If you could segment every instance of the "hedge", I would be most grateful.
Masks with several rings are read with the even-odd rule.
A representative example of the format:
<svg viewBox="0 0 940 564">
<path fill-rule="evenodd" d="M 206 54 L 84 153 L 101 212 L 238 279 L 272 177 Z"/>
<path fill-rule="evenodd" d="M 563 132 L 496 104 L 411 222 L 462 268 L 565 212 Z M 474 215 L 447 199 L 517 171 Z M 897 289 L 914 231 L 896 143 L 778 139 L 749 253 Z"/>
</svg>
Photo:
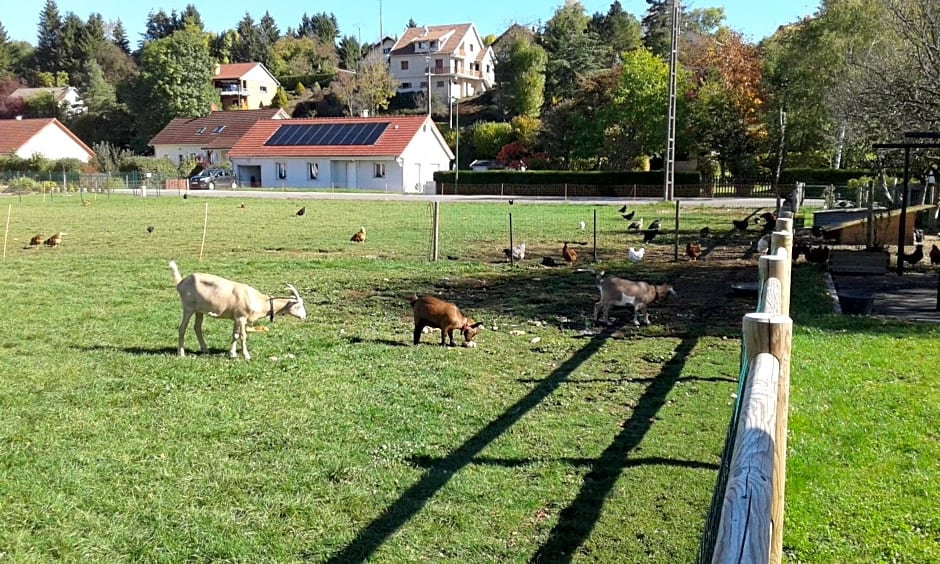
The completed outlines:
<svg viewBox="0 0 940 564">
<path fill-rule="evenodd" d="M 793 184 L 797 182 L 803 182 L 807 184 L 821 184 L 846 185 L 849 180 L 873 175 L 870 170 L 856 169 L 837 169 L 825 168 L 821 169 L 811 168 L 792 168 L 781 171 L 780 184 Z"/>
<path fill-rule="evenodd" d="M 605 186 L 616 185 L 663 185 L 665 180 L 664 171 L 639 172 L 623 171 L 567 171 L 545 170 L 518 171 L 512 170 L 477 171 L 460 170 L 459 183 L 472 184 L 523 184 L 530 185 L 541 184 L 575 184 Z M 676 172 L 674 178 L 675 185 L 701 185 L 701 175 L 697 172 Z M 454 171 L 436 171 L 433 179 L 438 183 L 454 183 L 455 177 Z"/>
</svg>

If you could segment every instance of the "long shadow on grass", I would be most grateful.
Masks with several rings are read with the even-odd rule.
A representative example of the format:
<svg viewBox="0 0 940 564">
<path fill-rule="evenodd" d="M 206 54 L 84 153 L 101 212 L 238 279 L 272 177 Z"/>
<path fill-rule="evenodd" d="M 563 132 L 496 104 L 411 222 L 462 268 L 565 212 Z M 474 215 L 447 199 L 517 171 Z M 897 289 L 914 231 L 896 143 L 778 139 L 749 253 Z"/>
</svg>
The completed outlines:
<svg viewBox="0 0 940 564">
<path fill-rule="evenodd" d="M 421 510 L 427 501 L 443 488 L 456 473 L 476 460 L 478 454 L 568 380 L 569 375 L 592 356 L 597 353 L 610 337 L 610 330 L 593 337 L 579 350 L 522 398 L 452 452 L 430 465 L 425 475 L 407 490 L 359 533 L 356 538 L 327 561 L 333 563 L 361 562 L 367 559 L 397 530 Z M 650 427 L 652 418 L 665 402 L 665 398 L 678 380 L 685 360 L 698 340 L 694 338 L 683 340 L 671 361 L 665 366 L 661 375 L 650 384 L 639 401 L 633 415 L 623 426 L 623 430 L 600 458 L 589 461 L 591 469 L 577 498 L 561 515 L 560 522 L 552 532 L 549 542 L 539 550 L 534 560 L 569 556 L 587 537 L 600 515 L 600 509 L 620 473 L 629 464 L 625 457 L 642 439 Z"/>
<path fill-rule="evenodd" d="M 85 346 L 73 347 L 83 351 L 102 351 L 113 352 L 118 351 L 130 354 L 142 356 L 155 356 L 176 355 L 177 351 L 176 347 L 167 346 L 161 347 L 121 347 L 113 345 L 91 345 Z M 204 355 L 228 353 L 228 349 L 218 349 L 214 350 L 210 348 L 210 351 Z M 186 354 L 193 354 L 198 356 L 202 353 L 194 352 L 189 352 Z"/>
<path fill-rule="evenodd" d="M 473 464 L 498 466 L 510 468 L 524 467 L 549 462 L 553 463 L 560 462 L 576 467 L 593 467 L 598 459 L 588 458 L 579 458 L 565 457 L 554 459 L 500 458 L 481 456 L 473 459 Z M 623 461 L 622 467 L 627 468 L 645 466 L 670 466 L 694 469 L 718 470 L 720 465 L 706 462 L 673 459 L 661 457 L 649 457 L 647 458 L 633 458 Z M 413 464 L 428 469 L 436 467 L 442 459 L 425 456 L 418 456 L 407 459 Z"/>
</svg>

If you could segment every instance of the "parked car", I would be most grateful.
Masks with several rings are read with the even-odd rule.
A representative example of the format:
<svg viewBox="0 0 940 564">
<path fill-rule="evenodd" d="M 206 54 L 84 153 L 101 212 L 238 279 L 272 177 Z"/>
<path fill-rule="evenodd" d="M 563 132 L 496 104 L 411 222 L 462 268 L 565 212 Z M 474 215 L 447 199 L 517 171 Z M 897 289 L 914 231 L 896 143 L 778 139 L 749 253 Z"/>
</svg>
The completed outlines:
<svg viewBox="0 0 940 564">
<path fill-rule="evenodd" d="M 222 169 L 205 169 L 196 175 L 189 178 L 189 189 L 204 189 L 213 190 L 217 188 L 229 188 L 234 189 L 238 187 L 237 179 L 230 170 Z"/>
</svg>

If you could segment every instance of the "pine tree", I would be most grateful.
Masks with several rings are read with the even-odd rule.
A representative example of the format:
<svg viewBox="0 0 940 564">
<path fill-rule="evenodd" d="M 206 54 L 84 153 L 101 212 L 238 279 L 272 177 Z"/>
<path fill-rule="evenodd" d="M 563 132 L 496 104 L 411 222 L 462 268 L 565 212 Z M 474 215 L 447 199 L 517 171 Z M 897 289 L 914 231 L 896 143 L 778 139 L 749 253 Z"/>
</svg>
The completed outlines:
<svg viewBox="0 0 940 564">
<path fill-rule="evenodd" d="M 12 58 L 10 53 L 8 44 L 9 42 L 9 37 L 1 21 L 0 24 L 0 76 L 11 74 Z"/>
<path fill-rule="evenodd" d="M 671 6 L 669 0 L 646 0 L 649 6 L 645 15 L 642 20 L 642 26 L 645 32 L 643 36 L 643 44 L 655 55 L 664 58 L 669 54 L 670 46 Z"/>
<path fill-rule="evenodd" d="M 38 27 L 37 45 L 34 53 L 36 64 L 36 70 L 40 71 L 53 72 L 60 70 L 62 61 L 61 62 L 60 44 L 63 25 L 55 0 L 46 0 L 46 4 L 41 12 Z"/>
<path fill-rule="evenodd" d="M 111 35 L 111 40 L 120 50 L 126 54 L 130 55 L 130 45 L 122 22 L 119 18 L 114 25 Z"/>
</svg>

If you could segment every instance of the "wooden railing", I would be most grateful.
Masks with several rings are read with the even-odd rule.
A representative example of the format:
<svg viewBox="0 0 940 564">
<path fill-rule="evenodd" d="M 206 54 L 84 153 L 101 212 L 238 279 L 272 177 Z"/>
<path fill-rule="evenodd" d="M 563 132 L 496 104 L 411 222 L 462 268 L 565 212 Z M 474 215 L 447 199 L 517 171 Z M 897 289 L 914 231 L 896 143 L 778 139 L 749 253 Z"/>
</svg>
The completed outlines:
<svg viewBox="0 0 940 564">
<path fill-rule="evenodd" d="M 733 441 L 727 485 L 724 491 L 711 563 L 780 563 L 782 556 L 784 498 L 792 325 L 789 315 L 792 238 L 792 218 L 777 219 L 776 230 L 772 235 L 770 253 L 761 257 L 759 264 L 760 286 L 758 312 L 746 314 L 743 320 L 742 364 L 746 367 Z"/>
</svg>

